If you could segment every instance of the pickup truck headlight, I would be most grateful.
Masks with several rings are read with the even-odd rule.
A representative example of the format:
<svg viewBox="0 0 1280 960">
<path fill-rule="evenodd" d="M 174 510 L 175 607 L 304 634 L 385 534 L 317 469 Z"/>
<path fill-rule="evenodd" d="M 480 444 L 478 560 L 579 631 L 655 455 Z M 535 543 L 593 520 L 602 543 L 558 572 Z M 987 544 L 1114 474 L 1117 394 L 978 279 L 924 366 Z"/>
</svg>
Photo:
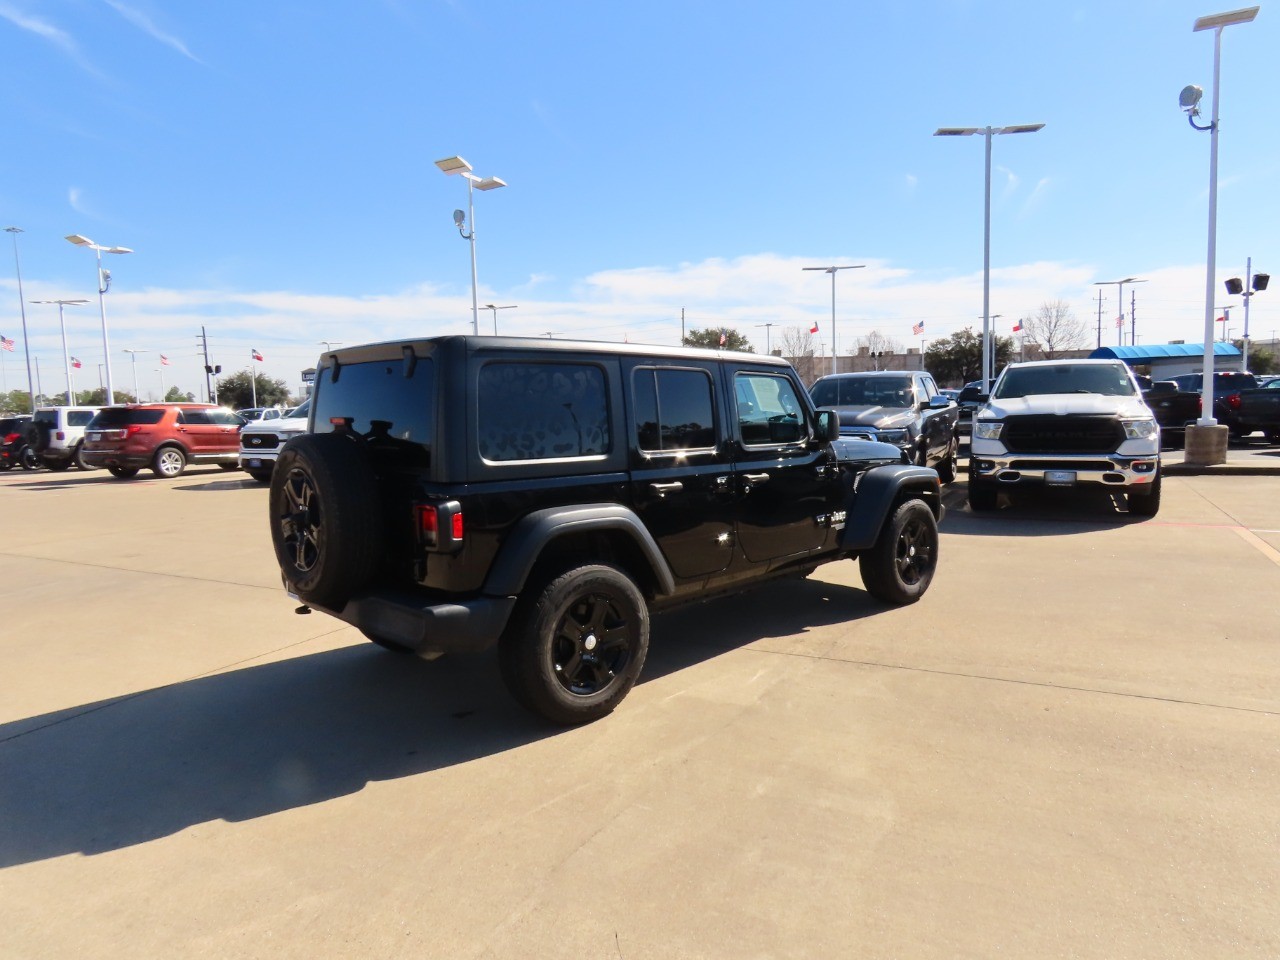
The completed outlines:
<svg viewBox="0 0 1280 960">
<path fill-rule="evenodd" d="M 909 439 L 909 431 L 905 429 L 887 429 L 878 432 L 878 439 L 884 442 L 899 445 L 906 443 Z"/>
<path fill-rule="evenodd" d="M 1155 419 L 1136 420 L 1123 421 L 1126 439 L 1145 439 L 1157 436 L 1158 428 Z"/>
<path fill-rule="evenodd" d="M 1004 425 L 1002 421 L 976 420 L 973 427 L 974 434 L 978 439 L 999 440 Z"/>
</svg>

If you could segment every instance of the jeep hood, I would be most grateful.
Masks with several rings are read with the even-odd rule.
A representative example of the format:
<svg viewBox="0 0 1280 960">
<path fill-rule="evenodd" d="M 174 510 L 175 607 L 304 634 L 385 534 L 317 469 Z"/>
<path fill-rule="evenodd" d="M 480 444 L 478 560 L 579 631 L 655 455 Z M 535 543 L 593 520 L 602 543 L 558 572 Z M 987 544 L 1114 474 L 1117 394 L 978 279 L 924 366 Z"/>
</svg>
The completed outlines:
<svg viewBox="0 0 1280 960">
<path fill-rule="evenodd" d="M 1014 416 L 1035 415 L 1092 415 L 1115 416 L 1123 418 L 1149 418 L 1153 416 L 1151 410 L 1140 397 L 1126 397 L 1095 394 L 1072 393 L 1068 394 L 1051 394 L 1005 399 L 992 399 L 977 412 L 981 419 L 1003 419 Z"/>
</svg>

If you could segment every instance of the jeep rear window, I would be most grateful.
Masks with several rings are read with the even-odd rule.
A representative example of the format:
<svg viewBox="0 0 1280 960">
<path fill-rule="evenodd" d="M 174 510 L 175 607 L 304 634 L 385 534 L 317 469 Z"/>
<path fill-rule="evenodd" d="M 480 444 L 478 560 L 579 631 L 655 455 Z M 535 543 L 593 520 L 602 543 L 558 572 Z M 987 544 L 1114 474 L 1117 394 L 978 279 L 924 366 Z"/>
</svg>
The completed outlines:
<svg viewBox="0 0 1280 960">
<path fill-rule="evenodd" d="M 409 369 L 403 359 L 342 364 L 336 382 L 333 377 L 333 366 L 320 370 L 312 403 L 314 407 L 314 428 L 317 433 L 334 432 L 344 420 L 349 421 L 351 430 L 369 439 L 387 439 L 412 443 L 430 452 L 433 440 L 435 410 L 434 365 L 430 359 L 418 358 Z"/>
<path fill-rule="evenodd" d="M 160 422 L 164 412 L 162 409 L 143 409 L 107 408 L 98 412 L 90 422 L 89 426 L 98 429 L 115 429 L 135 425 L 155 424 Z"/>
<path fill-rule="evenodd" d="M 602 456 L 610 450 L 609 413 L 603 369 L 594 365 L 566 363 L 492 361 L 480 369 L 478 389 L 478 447 L 481 457 L 489 461 L 520 461 Z"/>
</svg>

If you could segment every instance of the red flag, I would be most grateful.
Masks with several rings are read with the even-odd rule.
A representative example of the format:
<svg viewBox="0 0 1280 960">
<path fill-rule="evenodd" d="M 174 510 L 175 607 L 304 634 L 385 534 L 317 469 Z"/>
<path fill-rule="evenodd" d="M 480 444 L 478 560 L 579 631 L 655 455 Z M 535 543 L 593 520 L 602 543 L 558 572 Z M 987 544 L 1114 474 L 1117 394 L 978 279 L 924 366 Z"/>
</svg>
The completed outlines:
<svg viewBox="0 0 1280 960">
<path fill-rule="evenodd" d="M 252 356 L 252 359 L 256 361 L 262 361 L 264 360 L 263 356 L 260 352 L 253 348 L 251 352 Z"/>
<path fill-rule="evenodd" d="M 819 331 L 819 324 L 815 320 L 811 327 L 809 332 L 812 334 L 817 334 Z"/>
<path fill-rule="evenodd" d="M 170 363 L 169 359 L 165 355 L 161 354 L 160 359 L 162 365 L 169 365 Z"/>
<path fill-rule="evenodd" d="M 76 369 L 81 369 L 82 365 L 81 361 L 78 358 L 72 357 L 70 359 L 71 366 Z"/>
</svg>

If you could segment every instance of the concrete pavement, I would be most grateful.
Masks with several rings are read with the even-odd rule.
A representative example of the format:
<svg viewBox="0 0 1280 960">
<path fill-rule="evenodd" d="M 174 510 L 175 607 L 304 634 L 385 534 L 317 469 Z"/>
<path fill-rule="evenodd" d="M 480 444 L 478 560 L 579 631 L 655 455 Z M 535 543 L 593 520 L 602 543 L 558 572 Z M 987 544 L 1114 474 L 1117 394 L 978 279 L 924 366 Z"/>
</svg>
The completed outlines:
<svg viewBox="0 0 1280 960">
<path fill-rule="evenodd" d="M 867 597 L 853 563 L 826 566 L 813 578 L 657 617 L 643 680 L 613 716 L 583 729 L 557 731 L 526 716 L 504 694 L 492 655 L 424 662 L 388 654 L 323 615 L 298 616 L 280 589 L 266 527 L 266 489 L 236 474 L 198 469 L 176 481 L 118 482 L 101 473 L 0 474 L 0 678 L 0 954 L 22 958 L 103 957 L 1277 957 L 1280 947 L 1280 652 L 1274 602 L 1280 594 L 1280 480 L 1264 476 L 1169 476 L 1159 517 L 1137 522 L 1106 495 L 1055 495 L 976 517 L 965 509 L 963 482 L 948 488 L 939 577 L 919 605 L 888 610 Z"/>
</svg>

